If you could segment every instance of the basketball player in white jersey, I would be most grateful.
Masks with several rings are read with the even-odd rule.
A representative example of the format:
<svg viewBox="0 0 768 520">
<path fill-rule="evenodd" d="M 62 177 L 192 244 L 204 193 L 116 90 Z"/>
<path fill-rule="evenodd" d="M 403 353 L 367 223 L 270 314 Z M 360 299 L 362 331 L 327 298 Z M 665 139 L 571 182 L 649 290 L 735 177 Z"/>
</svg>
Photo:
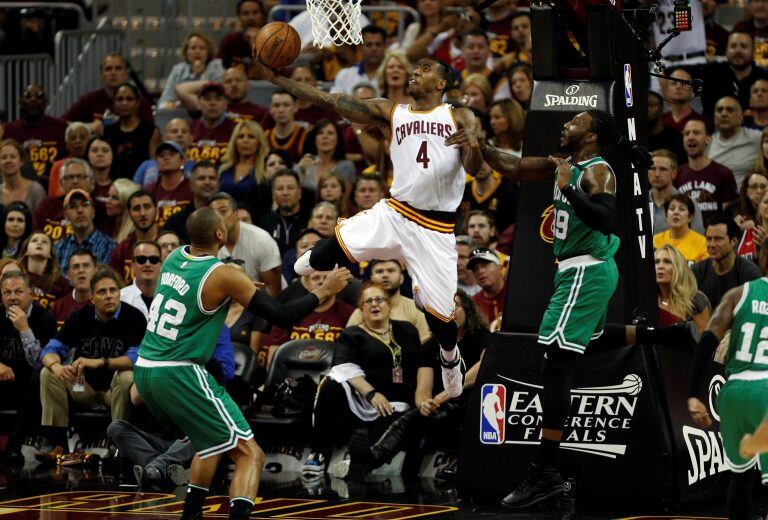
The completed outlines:
<svg viewBox="0 0 768 520">
<path fill-rule="evenodd" d="M 460 356 L 456 345 L 457 329 L 453 319 L 457 282 L 454 228 L 455 213 L 462 199 L 466 172 L 473 176 L 481 167 L 482 157 L 476 138 L 471 137 L 460 146 L 445 145 L 446 138 L 464 127 L 472 137 L 479 125 L 471 111 L 465 108 L 455 108 L 442 101 L 443 94 L 454 85 L 453 69 L 438 59 L 426 58 L 418 62 L 408 82 L 408 93 L 415 101 L 410 105 L 398 105 L 387 99 L 360 100 L 348 95 L 326 93 L 315 88 L 266 71 L 266 77 L 298 98 L 310 101 L 317 106 L 333 109 L 352 122 L 380 126 L 391 143 L 390 152 L 394 172 L 390 198 L 382 200 L 369 210 L 357 214 L 338 225 L 334 236 L 320 241 L 297 261 L 294 268 L 299 275 L 328 270 L 349 260 L 356 262 L 378 259 L 396 259 L 404 262 L 413 280 L 415 302 L 423 309 L 430 328 L 441 347 L 442 378 L 445 390 L 453 398 L 461 394 L 463 382 L 460 367 Z M 366 396 L 369 401 L 375 396 L 373 392 Z M 399 376 L 393 370 L 393 381 Z"/>
</svg>

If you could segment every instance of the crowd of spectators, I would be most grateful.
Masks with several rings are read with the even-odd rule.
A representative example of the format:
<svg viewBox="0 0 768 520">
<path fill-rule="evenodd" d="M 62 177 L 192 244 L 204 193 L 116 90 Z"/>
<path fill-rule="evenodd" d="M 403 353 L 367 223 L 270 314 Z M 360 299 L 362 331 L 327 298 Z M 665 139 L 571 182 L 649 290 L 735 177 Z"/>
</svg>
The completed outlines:
<svg viewBox="0 0 768 520">
<path fill-rule="evenodd" d="M 227 239 L 218 258 L 240 269 L 282 302 L 299 297 L 323 284 L 324 273 L 300 277 L 292 270 L 295 259 L 333 231 L 338 220 L 371 208 L 386 196 L 393 176 L 387 141 L 378 129 L 352 123 L 278 89 L 264 107 L 248 100 L 249 80 L 259 79 L 252 61 L 250 41 L 266 20 L 260 0 L 240 0 L 236 9 L 241 29 L 216 42 L 200 31 L 189 34 L 181 44 L 181 61 L 172 68 L 155 100 L 129 81 L 126 57 L 111 52 L 100 63 L 101 89 L 84 94 L 60 118 L 46 114 L 51 85 L 19 85 L 20 118 L 1 127 L 0 285 L 4 313 L 0 318 L 0 402 L 19 408 L 4 457 L 18 462 L 22 437 L 36 429 L 50 442 L 37 458 L 50 462 L 67 450 L 68 402 L 87 407 L 106 405 L 114 422 L 109 435 L 115 444 L 134 437 L 132 413 L 142 401 L 132 388 L 132 370 L 162 264 L 169 253 L 188 242 L 185 223 L 193 210 L 210 205 L 226 223 Z M 753 18 L 729 33 L 710 20 L 716 4 L 708 1 L 707 36 L 718 40 L 706 64 L 669 61 L 668 75 L 648 96 L 649 145 L 654 162 L 648 173 L 652 208 L 659 315 L 663 324 L 689 323 L 694 336 L 727 289 L 760 276 L 754 259 L 764 251 L 768 222 L 768 71 L 764 70 L 767 20 L 751 1 Z M 276 327 L 232 303 L 208 370 L 224 384 L 234 378 L 233 344 L 251 351 L 259 368 L 250 384 L 260 385 L 276 350 L 288 340 L 307 339 L 336 343 L 333 367 L 318 393 L 307 473 L 322 473 L 333 443 L 352 437 L 352 458 L 337 473 L 364 473 L 388 460 L 416 432 L 447 424 L 455 436 L 462 401 L 452 402 L 441 391 L 436 348 L 423 314 L 414 303 L 409 275 L 398 261 L 383 258 L 351 268 L 357 280 L 292 327 Z M 486 139 L 500 149 L 520 156 L 533 85 L 531 27 L 525 6 L 502 0 L 480 13 L 467 6 L 459 17 L 446 0 L 415 0 L 421 19 L 408 25 L 401 39 L 385 16 L 366 17 L 362 45 L 320 50 L 305 44 L 303 58 L 286 72 L 295 80 L 365 99 L 380 96 L 408 104 L 407 80 L 415 61 L 435 55 L 455 68 L 459 81 L 446 98 L 474 110 Z M 469 387 L 481 357 L 503 317 L 519 187 L 485 164 L 467 183 L 456 223 L 458 289 L 455 313 Z M 169 461 L 153 463 L 162 452 L 135 455 L 152 479 L 170 478 Z M 153 111 L 179 107 L 188 113 L 156 128 Z M 705 79 L 700 108 L 692 102 L 692 78 Z M 167 432 L 163 450 L 189 452 Z M 301 14 L 293 22 L 305 43 L 311 40 Z M 20 394 L 24 400 L 1 401 Z"/>
</svg>

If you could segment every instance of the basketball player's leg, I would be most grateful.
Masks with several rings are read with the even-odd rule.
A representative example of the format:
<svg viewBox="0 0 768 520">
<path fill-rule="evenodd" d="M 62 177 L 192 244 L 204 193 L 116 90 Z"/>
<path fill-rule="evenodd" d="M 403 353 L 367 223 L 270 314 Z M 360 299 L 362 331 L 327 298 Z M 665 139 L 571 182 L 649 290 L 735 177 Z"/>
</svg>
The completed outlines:
<svg viewBox="0 0 768 520">
<path fill-rule="evenodd" d="M 460 366 L 460 354 L 457 347 L 457 327 L 453 319 L 457 284 L 455 237 L 451 234 L 439 232 L 422 227 L 412 221 L 403 221 L 401 237 L 403 245 L 403 254 L 406 266 L 413 281 L 415 302 L 424 311 L 426 320 L 434 337 L 438 342 L 441 350 L 442 376 L 444 388 L 451 397 L 458 397 L 462 391 L 463 381 Z"/>
<path fill-rule="evenodd" d="M 731 472 L 731 479 L 728 491 L 728 517 L 735 519 L 750 519 L 753 510 L 752 497 L 752 489 L 754 482 L 754 466 L 759 458 L 752 453 L 742 454 L 740 450 L 741 438 L 761 423 L 768 406 L 768 398 L 765 391 L 766 381 L 751 381 L 729 380 L 720 390 L 717 397 L 717 408 L 720 415 L 720 428 L 726 464 Z"/>
<path fill-rule="evenodd" d="M 192 460 L 190 467 L 189 482 L 186 492 L 184 507 L 181 518 L 183 520 L 193 520 L 202 519 L 202 511 L 203 505 L 208 493 L 219 462 L 221 458 L 221 454 L 219 454 L 202 459 L 196 453 Z"/>
<path fill-rule="evenodd" d="M 235 464 L 235 469 L 230 487 L 230 519 L 244 520 L 248 518 L 257 496 L 260 477 L 265 457 L 264 453 L 252 438 L 247 440 L 240 439 L 234 449 L 227 453 Z"/>
<path fill-rule="evenodd" d="M 380 201 L 371 210 L 365 211 L 343 221 L 337 225 L 333 236 L 319 241 L 308 251 L 298 258 L 294 266 L 295 272 L 300 275 L 307 275 L 317 271 L 328 271 L 339 265 L 349 262 L 355 263 L 378 258 L 399 258 L 400 250 L 396 232 L 388 218 L 388 213 L 393 211 L 387 207 L 385 201 Z"/>
</svg>

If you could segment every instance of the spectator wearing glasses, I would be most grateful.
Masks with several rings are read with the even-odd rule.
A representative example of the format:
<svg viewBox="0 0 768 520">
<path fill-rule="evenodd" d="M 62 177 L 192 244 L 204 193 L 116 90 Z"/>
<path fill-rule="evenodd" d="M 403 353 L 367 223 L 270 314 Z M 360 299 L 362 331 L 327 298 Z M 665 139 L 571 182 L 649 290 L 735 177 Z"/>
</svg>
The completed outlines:
<svg viewBox="0 0 768 520">
<path fill-rule="evenodd" d="M 690 103 L 693 98 L 692 86 L 691 82 L 693 78 L 690 73 L 683 69 L 678 68 L 671 71 L 669 75 L 671 79 L 667 81 L 665 91 L 670 110 L 662 115 L 662 123 L 667 126 L 682 132 L 687 122 L 691 120 L 704 120 L 703 115 L 694 111 Z"/>
<path fill-rule="evenodd" d="M 133 246 L 132 251 L 132 263 L 131 267 L 133 278 L 132 284 L 122 288 L 120 292 L 120 300 L 140 310 L 148 320 L 149 310 L 156 288 L 161 266 L 161 250 L 159 244 L 153 240 L 137 240 Z"/>
<path fill-rule="evenodd" d="M 95 210 L 91 196 L 84 190 L 76 189 L 68 192 L 64 199 L 64 214 L 71 224 L 73 229 L 73 234 L 57 243 L 56 252 L 62 272 L 67 270 L 69 258 L 77 249 L 85 249 L 92 252 L 98 263 L 107 263 L 116 244 L 114 240 L 95 228 L 94 224 Z"/>
<path fill-rule="evenodd" d="M 359 325 L 348 326 L 338 339 L 332 369 L 320 385 L 315 403 L 311 451 L 302 468 L 302 473 L 309 476 L 321 476 L 335 443 L 347 440 L 356 429 L 365 428 L 371 431 L 371 437 L 378 438 L 397 417 L 413 405 L 419 356 L 422 348 L 417 329 L 409 323 L 390 319 L 391 310 L 387 289 L 374 282 L 366 282 L 361 291 L 358 306 L 363 318 Z"/>
<path fill-rule="evenodd" d="M 219 258 L 225 260 L 229 258 L 242 261 L 245 273 L 253 280 L 264 282 L 268 293 L 275 298 L 281 293 L 281 261 L 280 252 L 276 242 L 267 232 L 256 226 L 240 222 L 237 216 L 237 204 L 234 198 L 228 193 L 220 192 L 209 199 L 209 205 L 223 220 L 227 229 L 227 242 L 219 251 Z"/>
<path fill-rule="evenodd" d="M 113 269 L 124 277 L 124 283 L 130 283 L 133 279 L 133 253 L 134 245 L 137 241 L 146 240 L 155 240 L 158 236 L 158 226 L 156 221 L 157 209 L 154 199 L 149 193 L 139 190 L 129 196 L 126 203 L 127 214 L 133 224 L 134 230 L 125 240 L 119 242 L 111 254 L 109 264 Z"/>
<path fill-rule="evenodd" d="M 45 113 L 48 106 L 48 98 L 42 86 L 33 83 L 26 86 L 23 91 L 19 102 L 20 108 L 20 119 L 9 122 L 6 127 L 4 137 L 19 142 L 25 152 L 26 157 L 34 169 L 38 177 L 48 177 L 49 171 L 57 157 L 63 157 L 65 153 L 65 146 L 64 137 L 67 125 L 65 121 L 59 118 L 49 116 Z"/>
<path fill-rule="evenodd" d="M 81 159 L 72 158 L 64 160 L 61 169 L 59 178 L 61 195 L 47 196 L 34 210 L 34 229 L 43 231 L 55 243 L 72 234 L 72 228 L 70 223 L 64 215 L 64 195 L 75 189 L 79 189 L 91 194 L 95 187 L 95 179 L 90 165 Z"/>
<path fill-rule="evenodd" d="M 57 329 L 61 327 L 68 316 L 91 302 L 90 282 L 96 270 L 96 262 L 92 253 L 86 250 L 77 250 L 71 255 L 67 273 L 67 277 L 70 281 L 73 287 L 71 292 L 63 296 L 55 301 L 52 307 L 51 312 L 56 321 Z"/>
<path fill-rule="evenodd" d="M 181 239 L 179 237 L 173 230 L 165 230 L 158 233 L 157 241 L 161 248 L 162 261 L 164 261 L 171 252 L 182 245 Z"/>
</svg>

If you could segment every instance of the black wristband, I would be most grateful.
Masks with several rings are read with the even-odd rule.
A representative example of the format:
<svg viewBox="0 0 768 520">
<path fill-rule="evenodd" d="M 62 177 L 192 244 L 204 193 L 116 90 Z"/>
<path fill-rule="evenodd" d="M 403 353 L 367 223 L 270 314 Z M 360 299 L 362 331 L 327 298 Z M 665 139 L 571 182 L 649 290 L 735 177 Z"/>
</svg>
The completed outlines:
<svg viewBox="0 0 768 520">
<path fill-rule="evenodd" d="M 365 399 L 370 403 L 375 395 L 377 393 L 375 389 L 373 389 L 365 395 Z"/>
</svg>

